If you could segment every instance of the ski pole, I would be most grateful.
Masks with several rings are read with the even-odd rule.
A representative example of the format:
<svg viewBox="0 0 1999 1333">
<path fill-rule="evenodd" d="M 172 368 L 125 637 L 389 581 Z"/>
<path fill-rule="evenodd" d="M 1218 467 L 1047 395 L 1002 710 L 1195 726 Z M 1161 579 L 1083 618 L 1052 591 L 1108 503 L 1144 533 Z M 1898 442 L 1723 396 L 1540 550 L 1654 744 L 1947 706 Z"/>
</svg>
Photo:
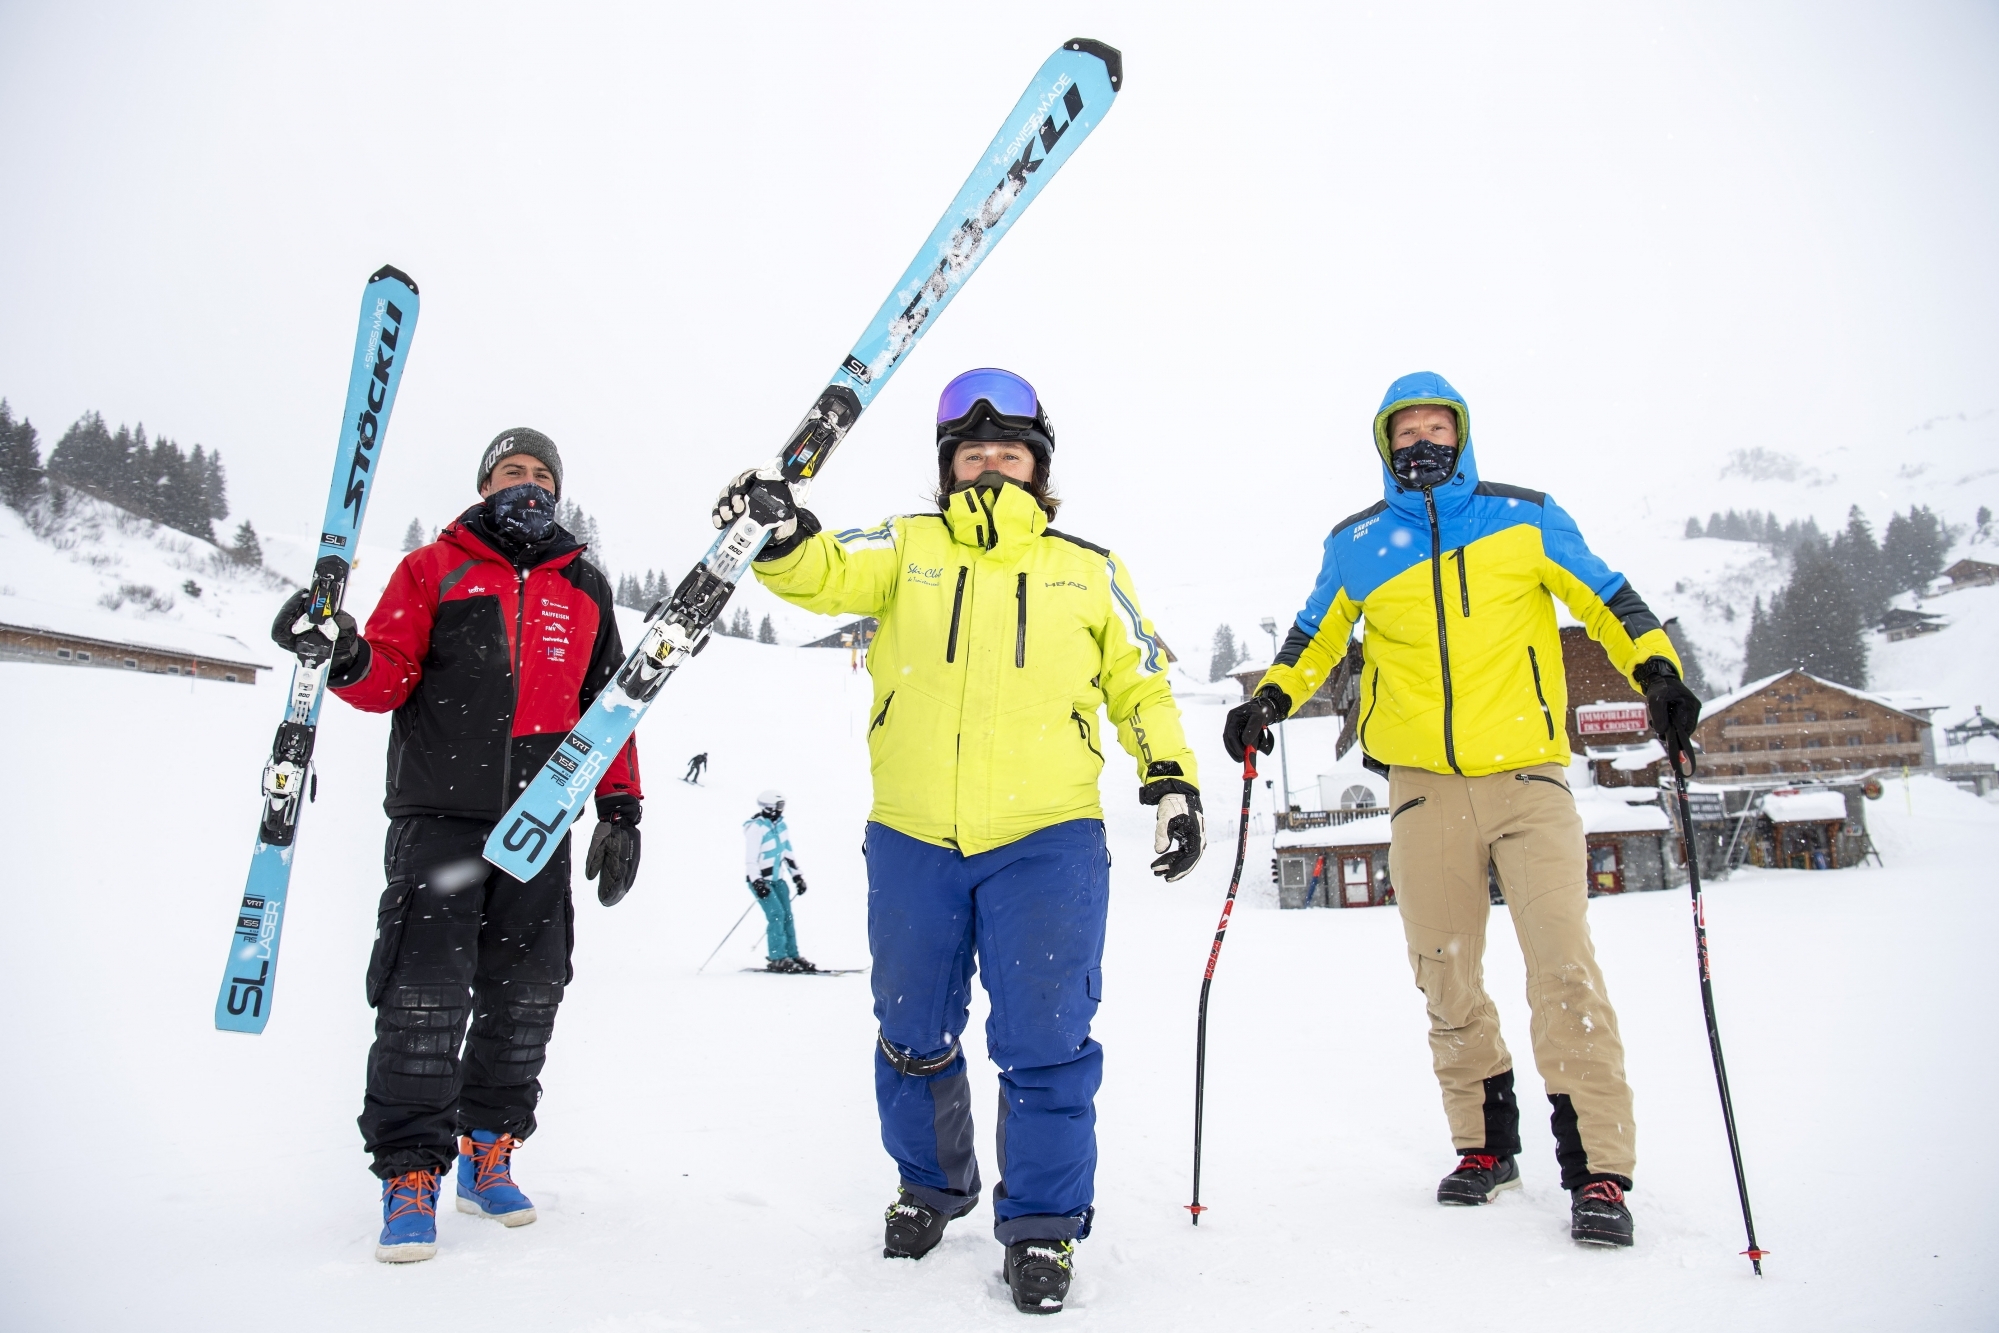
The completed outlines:
<svg viewBox="0 0 1999 1333">
<path fill-rule="evenodd" d="M 1244 781 L 1236 856 L 1230 883 L 1201 987 L 1198 1010 L 1195 1085 L 1193 1173 L 1192 1201 L 1186 1207 L 1192 1216 L 1192 1224 L 1198 1227 L 1199 1215 L 1206 1210 L 1199 1202 L 1203 1134 L 1205 1055 L 1208 1003 L 1212 981 L 1237 894 L 1245 862 L 1253 787 L 1256 776 L 1256 750 L 1251 746 L 1244 753 Z"/>
<path fill-rule="evenodd" d="M 701 973 L 733 935 L 736 930 L 747 916 L 752 908 L 756 907 L 757 903 L 753 901 L 736 920 L 727 933 L 697 971 L 697 976 Z"/>
<path fill-rule="evenodd" d="M 1678 812 L 1687 855 L 1701 992 L 1706 1026 L 1747 1238 L 1748 1247 L 1743 1253 L 1751 1259 L 1754 1272 L 1761 1277 L 1760 1259 L 1766 1254 L 1757 1244 L 1740 1147 L 1715 1010 L 1704 916 L 1704 903 L 1687 784 L 1696 764 L 1692 755 L 1677 753 L 1668 739 L 1669 761 L 1675 778 Z"/>
</svg>

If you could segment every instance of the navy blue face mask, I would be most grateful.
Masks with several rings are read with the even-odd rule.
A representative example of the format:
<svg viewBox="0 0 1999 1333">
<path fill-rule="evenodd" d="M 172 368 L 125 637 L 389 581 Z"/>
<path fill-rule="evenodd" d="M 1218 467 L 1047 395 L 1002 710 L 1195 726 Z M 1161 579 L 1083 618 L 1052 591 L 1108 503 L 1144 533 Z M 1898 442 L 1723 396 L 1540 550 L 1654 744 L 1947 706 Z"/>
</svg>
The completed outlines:
<svg viewBox="0 0 1999 1333">
<path fill-rule="evenodd" d="M 1458 446 L 1447 446 L 1428 441 L 1420 442 L 1394 451 L 1391 458 L 1391 469 L 1394 475 L 1407 486 L 1427 491 L 1449 479 L 1456 470 L 1459 454 Z"/>
<path fill-rule="evenodd" d="M 537 484 L 528 482 L 507 487 L 493 493 L 486 501 L 487 512 L 494 527 L 501 535 L 526 545 L 538 544 L 551 536 L 556 528 L 556 499 L 550 492 Z"/>
</svg>

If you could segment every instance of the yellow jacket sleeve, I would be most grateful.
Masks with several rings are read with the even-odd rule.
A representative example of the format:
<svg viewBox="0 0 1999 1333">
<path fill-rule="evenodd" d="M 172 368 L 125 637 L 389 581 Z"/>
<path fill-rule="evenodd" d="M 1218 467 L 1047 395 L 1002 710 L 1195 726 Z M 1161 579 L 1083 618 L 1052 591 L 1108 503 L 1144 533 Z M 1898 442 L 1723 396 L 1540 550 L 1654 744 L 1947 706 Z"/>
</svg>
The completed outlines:
<svg viewBox="0 0 1999 1333">
<path fill-rule="evenodd" d="M 817 533 L 780 559 L 753 564 L 760 583 L 785 601 L 818 614 L 880 616 L 894 599 L 901 562 L 902 537 L 899 519 L 890 519 L 870 530 L 853 529 L 837 534 Z"/>
<path fill-rule="evenodd" d="M 1116 727 L 1121 746 L 1136 760 L 1140 783 L 1145 782 L 1153 762 L 1176 761 L 1186 782 L 1199 786 L 1197 762 L 1187 742 L 1177 704 L 1171 692 L 1165 648 L 1143 614 L 1122 560 L 1112 553 L 1106 562 L 1109 584 L 1106 615 L 1096 636 L 1103 656 L 1099 680 L 1108 715 Z"/>
<path fill-rule="evenodd" d="M 1337 588 L 1315 632 L 1308 635 L 1303 625 L 1294 625 L 1275 662 L 1251 693 L 1274 684 L 1289 697 L 1292 713 L 1301 707 L 1323 687 L 1347 651 L 1347 644 L 1363 609 L 1347 595 L 1345 587 Z"/>
</svg>

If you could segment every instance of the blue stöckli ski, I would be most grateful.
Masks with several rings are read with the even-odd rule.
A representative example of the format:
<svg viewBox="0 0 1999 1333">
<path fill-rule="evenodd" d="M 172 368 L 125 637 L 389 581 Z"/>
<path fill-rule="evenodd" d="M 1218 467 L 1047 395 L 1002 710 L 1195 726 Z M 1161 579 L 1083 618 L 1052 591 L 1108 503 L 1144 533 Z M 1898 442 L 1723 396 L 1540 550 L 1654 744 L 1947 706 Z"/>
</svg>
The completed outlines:
<svg viewBox="0 0 1999 1333">
<path fill-rule="evenodd" d="M 1120 52 L 1094 40 L 1074 38 L 1043 64 L 907 270 L 764 475 L 785 478 L 801 504 L 811 481 L 905 357 L 1022 212 L 1108 111 L 1123 81 Z M 649 616 L 647 630 L 621 668 L 503 816 L 483 848 L 484 859 L 523 882 L 540 870 L 544 855 L 565 835 L 608 765 L 634 730 L 667 677 L 705 645 L 714 622 L 774 527 L 752 507 L 715 540 L 699 563 Z"/>
<path fill-rule="evenodd" d="M 385 434 L 417 321 L 420 300 L 414 281 L 386 265 L 371 276 L 364 291 L 337 454 L 313 574 L 313 598 L 305 616 L 324 643 L 308 640 L 294 669 L 285 718 L 279 727 L 263 777 L 264 803 L 252 859 L 215 1008 L 215 1026 L 226 1031 L 261 1033 L 270 1018 L 285 905 L 301 805 L 309 787 L 316 787 L 311 758 L 336 632 L 333 618 L 342 605 Z"/>
</svg>

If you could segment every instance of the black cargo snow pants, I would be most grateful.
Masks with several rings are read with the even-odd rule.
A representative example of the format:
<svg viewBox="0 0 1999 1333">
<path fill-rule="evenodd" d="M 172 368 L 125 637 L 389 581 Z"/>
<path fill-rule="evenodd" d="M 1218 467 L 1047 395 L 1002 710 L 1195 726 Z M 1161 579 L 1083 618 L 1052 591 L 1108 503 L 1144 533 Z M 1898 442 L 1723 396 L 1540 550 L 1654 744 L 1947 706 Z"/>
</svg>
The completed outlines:
<svg viewBox="0 0 1999 1333">
<path fill-rule="evenodd" d="M 570 845 L 566 836 L 541 872 L 525 884 L 489 866 L 479 855 L 492 824 L 477 819 L 425 816 L 392 819 L 385 850 L 387 885 L 379 906 L 377 935 L 367 975 L 367 999 L 377 1014 L 360 1126 L 376 1174 L 385 1180 L 414 1169 L 445 1169 L 456 1159 L 456 1135 L 478 1129 L 525 1138 L 533 1133 L 546 1049 L 570 970 L 574 912 L 570 889 Z"/>
</svg>

